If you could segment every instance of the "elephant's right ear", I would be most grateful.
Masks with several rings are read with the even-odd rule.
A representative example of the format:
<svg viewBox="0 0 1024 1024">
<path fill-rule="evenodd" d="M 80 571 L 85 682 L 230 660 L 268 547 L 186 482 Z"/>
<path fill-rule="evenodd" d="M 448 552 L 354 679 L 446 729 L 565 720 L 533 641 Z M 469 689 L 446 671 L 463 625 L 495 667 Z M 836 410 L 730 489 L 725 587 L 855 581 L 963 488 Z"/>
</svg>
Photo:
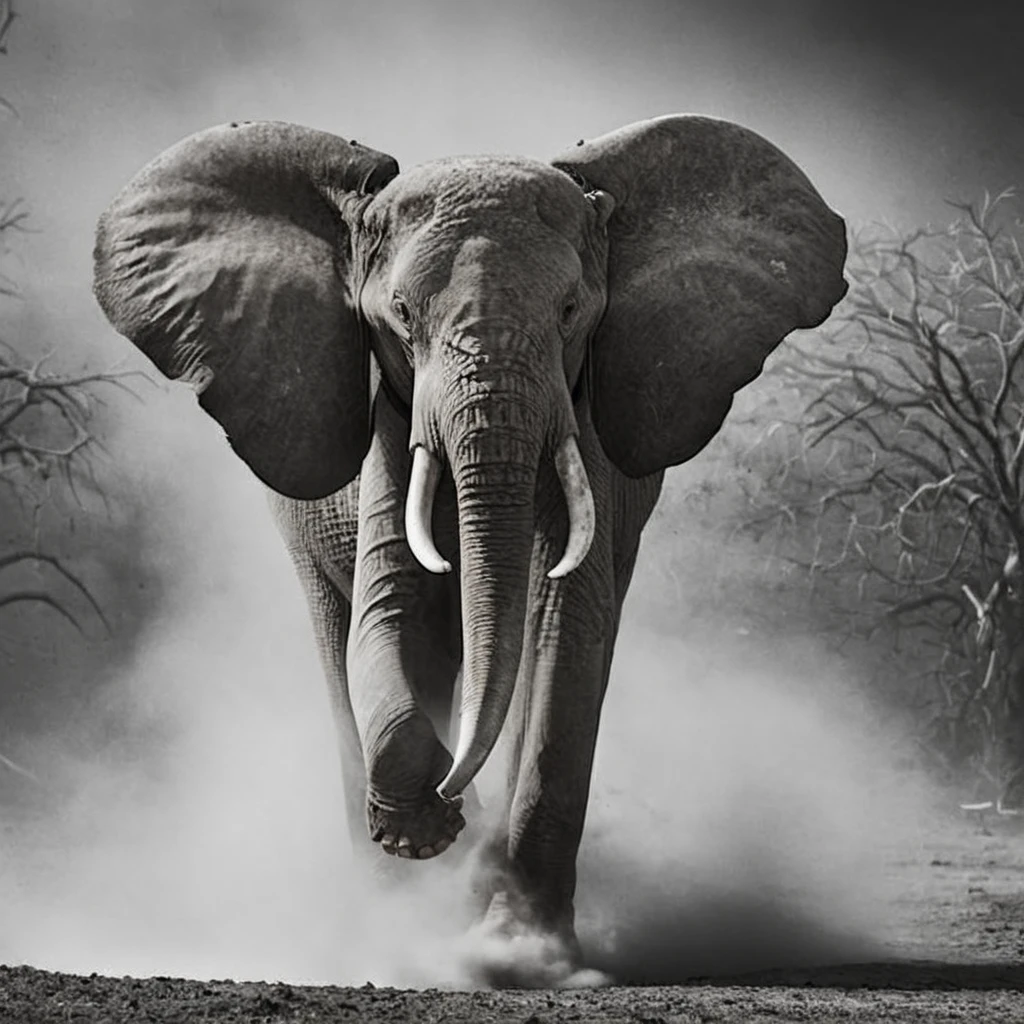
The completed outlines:
<svg viewBox="0 0 1024 1024">
<path fill-rule="evenodd" d="M 132 180 L 100 218 L 95 251 L 95 295 L 113 326 L 137 345 L 166 376 L 196 385 L 202 406 L 222 425 L 232 446 L 263 482 L 284 495 L 306 499 L 321 497 L 346 485 L 358 472 L 368 446 L 368 347 L 358 315 L 353 258 L 353 224 L 343 215 L 344 198 L 377 192 L 399 172 L 393 158 L 328 134 L 285 123 L 259 122 L 220 126 L 189 137 L 163 153 Z"/>
</svg>

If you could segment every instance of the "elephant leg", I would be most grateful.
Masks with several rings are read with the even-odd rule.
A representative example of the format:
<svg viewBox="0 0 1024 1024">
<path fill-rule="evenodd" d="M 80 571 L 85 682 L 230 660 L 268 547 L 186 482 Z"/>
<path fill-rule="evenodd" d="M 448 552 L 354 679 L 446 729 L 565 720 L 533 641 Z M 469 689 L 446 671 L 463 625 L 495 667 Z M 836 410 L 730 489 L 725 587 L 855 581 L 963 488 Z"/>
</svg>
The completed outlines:
<svg viewBox="0 0 1024 1024">
<path fill-rule="evenodd" d="M 519 771 L 509 812 L 507 859 L 509 912 L 516 918 L 557 936 L 575 951 L 574 906 L 577 855 L 585 819 L 600 713 L 610 669 L 613 638 L 568 649 L 570 645 L 539 650 L 534 668 L 534 689 L 541 699 L 531 701 L 525 720 Z"/>
<path fill-rule="evenodd" d="M 275 522 L 288 549 L 305 594 L 317 649 L 327 687 L 339 751 L 348 832 L 357 858 L 364 859 L 373 851 L 362 825 L 365 812 L 366 776 L 361 745 L 350 698 L 346 654 L 351 618 L 351 602 L 358 494 L 358 482 L 336 494 L 314 502 L 296 501 L 269 491 L 268 503 Z"/>
<path fill-rule="evenodd" d="M 574 927 L 577 854 L 584 825 L 601 710 L 607 687 L 622 606 L 635 564 L 641 531 L 656 502 L 661 476 L 627 482 L 594 452 L 596 441 L 584 420 L 580 439 L 587 452 L 599 523 L 589 557 L 577 571 L 561 581 L 547 581 L 544 572 L 560 547 L 564 524 L 542 531 L 538 538 L 532 582 L 529 661 L 525 659 L 517 686 L 516 731 L 508 785 L 507 889 L 498 893 L 498 911 L 559 937 L 572 957 L 580 957 Z M 558 523 L 559 503 L 538 497 L 538 520 Z"/>
<path fill-rule="evenodd" d="M 444 852 L 464 825 L 458 804 L 445 802 L 434 792 L 453 761 L 434 725 L 446 726 L 461 653 L 458 620 L 458 594 L 452 577 L 431 575 L 414 560 L 404 533 L 404 507 L 411 460 L 407 448 L 407 426 L 385 397 L 377 396 L 373 441 L 363 464 L 360 482 L 359 528 L 353 596 L 353 624 L 348 653 L 350 691 L 365 760 L 367 780 L 367 817 L 371 838 L 387 852 L 422 859 Z M 439 496 L 434 515 L 454 523 L 454 492 Z M 439 542 L 454 553 L 454 525 L 437 530 Z"/>
<path fill-rule="evenodd" d="M 312 620 L 314 635 L 325 677 L 337 736 L 341 765 L 348 830 L 355 854 L 360 858 L 366 857 L 372 849 L 363 826 L 366 798 L 366 776 L 361 745 L 350 698 L 346 660 L 346 650 L 351 618 L 351 605 L 332 581 L 307 558 L 296 558 L 297 568 L 305 590 Z"/>
</svg>

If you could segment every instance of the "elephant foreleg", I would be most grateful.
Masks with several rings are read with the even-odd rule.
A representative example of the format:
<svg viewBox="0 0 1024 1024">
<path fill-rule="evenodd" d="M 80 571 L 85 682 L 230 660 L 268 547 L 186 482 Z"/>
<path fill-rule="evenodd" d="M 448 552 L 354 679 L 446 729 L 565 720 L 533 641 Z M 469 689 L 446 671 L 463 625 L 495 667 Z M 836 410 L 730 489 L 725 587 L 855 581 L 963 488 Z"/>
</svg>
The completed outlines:
<svg viewBox="0 0 1024 1024">
<path fill-rule="evenodd" d="M 657 499 L 661 476 L 626 483 L 594 452 L 594 437 L 584 428 L 580 438 L 591 455 L 589 463 L 595 497 L 599 505 L 597 532 L 588 558 L 578 570 L 560 582 L 547 580 L 544 573 L 561 541 L 566 525 L 538 532 L 532 583 L 529 658 L 524 658 L 517 686 L 515 731 L 510 762 L 505 871 L 509 886 L 500 896 L 509 902 L 513 916 L 560 936 L 570 949 L 575 949 L 574 912 L 577 855 L 585 820 L 600 715 L 609 677 L 622 606 L 634 568 L 641 530 Z M 557 499 L 538 501 L 538 521 L 558 522 L 561 512 Z"/>
<path fill-rule="evenodd" d="M 609 675 L 612 641 L 607 639 L 572 649 L 546 649 L 538 653 L 533 678 L 535 698 L 526 710 L 519 768 L 509 812 L 508 848 L 509 898 L 517 904 L 515 915 L 574 943 L 574 899 L 576 884 L 576 860 L 585 819 L 601 707 Z"/>
<path fill-rule="evenodd" d="M 368 824 L 371 836 L 388 852 L 411 858 L 431 857 L 447 848 L 463 824 L 457 806 L 449 806 L 434 792 L 451 765 L 451 756 L 443 743 L 459 661 L 457 589 L 451 578 L 432 575 L 422 568 L 411 553 L 404 531 L 404 508 L 410 468 L 406 426 L 385 398 L 379 396 L 375 407 L 376 427 L 371 447 L 363 463 L 353 601 L 353 625 L 348 654 L 352 701 L 366 763 Z M 442 543 L 453 544 L 452 529 L 446 539 L 442 530 Z M 448 499 L 454 523 L 454 494 Z M 439 495 L 438 504 L 443 513 L 445 499 Z"/>
</svg>

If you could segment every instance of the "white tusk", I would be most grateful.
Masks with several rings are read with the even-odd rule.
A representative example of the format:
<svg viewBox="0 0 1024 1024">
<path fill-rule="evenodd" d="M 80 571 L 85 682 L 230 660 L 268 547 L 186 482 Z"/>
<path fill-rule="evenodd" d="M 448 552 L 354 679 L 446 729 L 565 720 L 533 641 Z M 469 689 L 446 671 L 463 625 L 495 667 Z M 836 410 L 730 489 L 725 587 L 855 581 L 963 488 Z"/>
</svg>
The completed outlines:
<svg viewBox="0 0 1024 1024">
<path fill-rule="evenodd" d="M 408 544 L 418 562 L 431 573 L 444 574 L 451 571 L 451 563 L 443 558 L 437 550 L 432 535 L 432 514 L 435 497 L 442 470 L 441 462 L 421 444 L 414 449 L 412 467 L 405 511 L 405 527 Z"/>
<path fill-rule="evenodd" d="M 592 543 L 595 531 L 595 510 L 593 496 L 575 435 L 568 435 L 555 454 L 555 466 L 567 501 L 569 520 L 569 531 L 564 553 L 558 564 L 547 573 L 549 579 L 559 579 L 574 571 L 584 560 Z"/>
</svg>

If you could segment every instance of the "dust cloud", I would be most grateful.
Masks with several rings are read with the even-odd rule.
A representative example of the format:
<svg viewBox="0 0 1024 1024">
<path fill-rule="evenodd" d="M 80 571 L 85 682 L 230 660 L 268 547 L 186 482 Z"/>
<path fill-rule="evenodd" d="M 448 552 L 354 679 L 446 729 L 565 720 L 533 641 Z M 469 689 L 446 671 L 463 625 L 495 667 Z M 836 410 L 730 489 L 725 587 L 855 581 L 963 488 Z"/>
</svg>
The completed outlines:
<svg viewBox="0 0 1024 1024">
<path fill-rule="evenodd" d="M 71 641 L 49 639 L 62 684 L 34 694 L 60 727 L 25 730 L 16 752 L 42 782 L 0 820 L 0 961 L 81 972 L 414 985 L 473 985 L 483 967 L 533 970 L 538 980 L 564 980 L 548 949 L 528 935 L 504 944 L 466 931 L 458 906 L 466 875 L 451 855 L 409 868 L 417 882 L 385 897 L 358 882 L 347 845 L 331 719 L 301 592 L 254 481 L 185 392 L 151 389 L 108 408 L 106 487 L 132 528 L 106 532 L 106 550 L 83 553 L 131 633 L 98 669 Z M 107 367 L 125 355 L 88 294 L 93 224 L 108 199 L 140 165 L 186 133 L 227 119 L 282 118 L 345 134 L 395 154 L 404 166 L 451 153 L 510 151 L 540 156 L 644 116 L 689 109 L 746 122 L 790 151 L 836 208 L 851 216 L 917 215 L 976 185 L 998 188 L 1017 159 L 1010 112 L 908 81 L 904 55 L 874 49 L 867 29 L 849 46 L 795 4 L 765 17 L 761 5 L 576 3 L 466 4 L 243 2 L 138 5 L 129 0 L 41 1 L 23 9 L 7 42 L 2 93 L 20 112 L 3 123 L 7 178 L 32 212 L 34 233 L 17 238 L 15 276 L 25 291 L 15 343 L 27 354 L 57 348 L 59 368 Z M 654 570 L 673 540 L 656 532 L 645 541 L 608 696 L 580 868 L 579 929 L 595 973 L 574 980 L 662 981 L 757 966 L 842 960 L 876 954 L 884 943 L 891 900 L 883 862 L 887 849 L 914 849 L 928 792 L 899 766 L 901 737 L 858 697 L 857 681 L 810 643 L 752 640 L 735 621 L 689 626 L 703 581 L 699 571 L 668 593 Z M 17 685 L 30 691 L 43 676 L 27 674 Z M 934 152 L 959 154 L 954 166 Z"/>
<path fill-rule="evenodd" d="M 593 946 L 593 963 L 612 975 L 646 983 L 672 983 L 690 977 L 777 967 L 822 965 L 884 958 L 895 896 L 886 867 L 895 856 L 914 856 L 934 798 L 923 778 L 903 765 L 908 742 L 883 724 L 831 658 L 791 639 L 782 651 L 720 630 L 710 645 L 678 641 L 634 625 L 623 630 L 614 689 L 607 700 L 587 846 L 582 857 L 580 905 Z"/>
<path fill-rule="evenodd" d="M 121 673 L 94 697 L 91 716 L 116 723 L 122 740 L 71 753 L 58 745 L 32 754 L 60 795 L 48 810 L 7 822 L 0 896 L 5 909 L 0 938 L 0 961 L 84 973 L 248 978 L 315 983 L 470 986 L 505 976 L 547 985 L 569 981 L 568 970 L 535 935 L 501 939 L 474 931 L 463 909 L 469 867 L 449 856 L 406 867 L 412 880 L 391 893 L 368 889 L 349 853 L 331 721 L 301 592 L 266 509 L 264 495 L 183 389 L 173 388 L 149 400 L 163 411 L 122 445 L 125 467 L 149 513 L 138 556 L 166 581 L 161 601 Z M 663 622 L 690 614 L 701 580 L 659 611 L 657 630 L 651 629 L 649 571 L 664 553 L 657 525 L 640 563 L 606 706 L 581 861 L 578 912 L 590 969 L 571 983 L 680 981 L 689 976 L 793 964 L 832 963 L 877 956 L 884 945 L 888 893 L 883 858 L 896 845 L 914 842 L 923 793 L 893 766 L 898 747 L 835 667 L 806 642 L 771 651 L 720 623 L 701 640 L 669 636 Z M 482 778 L 484 800 L 496 795 L 494 765 Z M 186 495 L 179 486 L 185 465 L 191 480 Z"/>
</svg>

